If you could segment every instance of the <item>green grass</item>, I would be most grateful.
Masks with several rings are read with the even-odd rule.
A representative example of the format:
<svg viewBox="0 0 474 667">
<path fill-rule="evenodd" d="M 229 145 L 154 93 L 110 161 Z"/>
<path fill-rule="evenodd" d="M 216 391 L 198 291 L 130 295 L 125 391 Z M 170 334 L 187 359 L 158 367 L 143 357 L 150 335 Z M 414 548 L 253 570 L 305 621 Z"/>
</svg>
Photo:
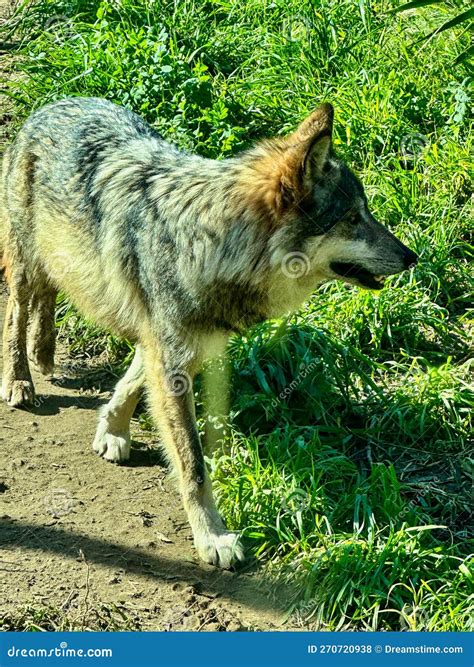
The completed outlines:
<svg viewBox="0 0 474 667">
<path fill-rule="evenodd" d="M 336 284 L 321 289 L 300 313 L 282 322 L 270 322 L 231 342 L 232 426 L 223 451 L 211 460 L 219 503 L 230 526 L 243 529 L 250 547 L 274 577 L 287 580 L 295 594 L 288 606 L 315 628 L 465 630 L 472 628 L 473 606 L 469 533 L 472 456 L 469 439 L 473 393 L 469 386 L 471 327 L 468 309 L 472 294 L 469 198 L 473 130 L 469 116 L 469 65 L 452 65 L 469 40 L 454 29 L 422 45 L 418 40 L 444 19 L 444 7 L 399 15 L 388 13 L 397 3 L 341 0 L 267 2 L 222 0 L 191 2 L 40 0 L 9 25 L 21 44 L 19 66 L 27 76 L 13 84 L 19 122 L 34 108 L 61 96 L 101 95 L 140 112 L 168 139 L 211 158 L 232 155 L 260 137 L 288 131 L 322 100 L 330 100 L 336 108 L 336 148 L 361 175 L 375 215 L 421 255 L 417 269 L 390 280 L 390 285 L 377 295 Z M 59 324 L 75 350 L 107 350 L 113 359 L 128 354 L 131 347 L 81 320 L 64 300 L 59 307 Z"/>
<path fill-rule="evenodd" d="M 27 605 L 21 605 L 14 611 L 0 613 L 0 631 L 40 632 L 93 631 L 122 631 L 143 630 L 136 612 L 131 611 L 122 605 L 102 604 L 92 608 L 80 610 L 75 608 L 71 609 L 67 603 L 63 608 L 56 608 L 49 606 Z"/>
</svg>

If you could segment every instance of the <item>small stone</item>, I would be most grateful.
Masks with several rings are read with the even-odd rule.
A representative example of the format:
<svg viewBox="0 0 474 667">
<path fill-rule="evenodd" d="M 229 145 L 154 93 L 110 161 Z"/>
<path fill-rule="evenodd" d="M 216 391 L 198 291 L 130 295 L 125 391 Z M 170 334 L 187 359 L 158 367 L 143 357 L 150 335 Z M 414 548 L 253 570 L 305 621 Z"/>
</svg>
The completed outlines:
<svg viewBox="0 0 474 667">
<path fill-rule="evenodd" d="M 206 624 L 203 628 L 207 631 L 213 632 L 212 631 L 216 632 L 219 631 L 221 626 L 217 623 L 213 622 L 213 623 Z"/>
<path fill-rule="evenodd" d="M 227 625 L 227 631 L 235 632 L 244 630 L 242 626 L 238 621 L 234 620 Z"/>
</svg>

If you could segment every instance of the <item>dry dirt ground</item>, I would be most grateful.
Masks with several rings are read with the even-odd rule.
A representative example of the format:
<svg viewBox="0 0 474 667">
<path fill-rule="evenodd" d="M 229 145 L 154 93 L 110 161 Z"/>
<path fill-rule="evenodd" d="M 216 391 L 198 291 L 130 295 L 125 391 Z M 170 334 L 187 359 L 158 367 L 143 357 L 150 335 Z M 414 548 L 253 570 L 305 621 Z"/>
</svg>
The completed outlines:
<svg viewBox="0 0 474 667">
<path fill-rule="evenodd" d="M 27 604 L 35 609 L 52 608 L 76 627 L 113 628 L 116 620 L 127 627 L 148 630 L 211 630 L 278 629 L 283 627 L 283 611 L 269 592 L 273 587 L 252 567 L 238 573 L 222 571 L 204 565 L 197 560 L 178 493 L 162 465 L 153 436 L 143 434 L 134 423 L 135 438 L 130 465 L 118 466 L 106 462 L 95 455 L 91 448 L 96 422 L 95 410 L 110 394 L 111 378 L 89 361 L 72 364 L 60 344 L 53 382 L 34 375 L 38 400 L 32 411 L 11 409 L 0 401 L 0 616 L 15 613 Z M 3 96 L 0 111 L 0 144 L 8 140 L 8 127 L 13 110 Z M 0 55 L 0 77 L 8 76 L 12 56 L 7 48 Z M 0 291 L 0 323 L 2 327 L 7 293 L 3 284 Z M 0 20 L 6 16 L 13 3 L 0 0 Z"/>
<path fill-rule="evenodd" d="M 104 371 L 86 362 L 71 365 L 60 345 L 56 372 L 52 383 L 34 374 L 37 393 L 36 405 L 31 411 L 12 409 L 2 403 L 0 407 L 0 602 L 1 611 L 13 610 L 28 602 L 40 607 L 54 607 L 83 620 L 86 628 L 100 606 L 121 610 L 138 627 L 145 629 L 235 630 L 244 629 L 277 629 L 282 623 L 282 613 L 265 593 L 271 588 L 254 569 L 238 573 L 220 571 L 200 563 L 194 553 L 191 536 L 177 491 L 162 465 L 153 435 L 144 434 L 135 422 L 132 436 L 136 435 L 130 465 L 118 466 L 100 459 L 91 449 L 96 421 L 95 409 L 110 395 L 93 386 L 104 383 Z M 6 294 L 3 288 L 1 296 L 1 319 L 3 323 Z"/>
</svg>

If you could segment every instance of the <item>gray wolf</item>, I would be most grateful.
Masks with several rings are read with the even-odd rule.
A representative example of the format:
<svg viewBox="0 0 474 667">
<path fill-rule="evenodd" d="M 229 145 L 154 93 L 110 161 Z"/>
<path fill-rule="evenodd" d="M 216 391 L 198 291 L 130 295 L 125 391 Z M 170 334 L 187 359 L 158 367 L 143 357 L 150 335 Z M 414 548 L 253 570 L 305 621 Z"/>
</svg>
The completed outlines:
<svg viewBox="0 0 474 667">
<path fill-rule="evenodd" d="M 202 560 L 227 568 L 245 557 L 239 536 L 227 531 L 216 507 L 195 420 L 192 383 L 204 360 L 224 351 L 229 336 L 267 318 L 280 317 L 300 307 L 321 283 L 335 278 L 378 291 L 385 277 L 415 265 L 417 256 L 371 216 L 361 182 L 336 155 L 332 146 L 333 108 L 327 103 L 319 107 L 288 136 L 267 140 L 228 160 L 211 160 L 181 151 L 168 143 L 136 115 L 103 99 L 69 98 L 50 104 L 30 115 L 3 159 L 3 266 L 10 289 L 4 333 L 3 399 L 11 406 L 25 406 L 35 399 L 29 363 L 45 374 L 52 373 L 55 341 L 54 308 L 57 289 L 64 291 L 84 315 L 137 344 L 133 362 L 100 415 L 93 449 L 108 461 L 123 462 L 130 457 L 129 423 L 144 387 L 147 391 L 149 404 L 170 461 L 178 475 L 183 502 L 193 533 L 196 548 Z"/>
</svg>

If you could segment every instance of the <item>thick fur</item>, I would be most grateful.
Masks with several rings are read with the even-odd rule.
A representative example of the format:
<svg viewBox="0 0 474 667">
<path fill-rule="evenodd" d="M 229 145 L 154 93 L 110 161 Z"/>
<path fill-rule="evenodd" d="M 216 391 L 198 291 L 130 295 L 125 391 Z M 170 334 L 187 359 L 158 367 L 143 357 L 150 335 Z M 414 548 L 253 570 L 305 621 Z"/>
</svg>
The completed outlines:
<svg viewBox="0 0 474 667">
<path fill-rule="evenodd" d="M 5 155 L 3 165 L 3 266 L 10 290 L 4 334 L 3 398 L 12 406 L 28 405 L 34 397 L 29 361 L 45 373 L 52 372 L 54 351 L 54 303 L 57 289 L 64 290 L 85 316 L 138 343 L 134 362 L 101 412 L 93 449 L 110 461 L 125 461 L 130 455 L 129 423 L 143 387 L 147 387 L 150 406 L 171 462 L 179 475 L 181 492 L 199 553 L 204 560 L 227 568 L 244 556 L 238 537 L 226 531 L 214 503 L 194 416 L 192 381 L 205 358 L 224 351 L 227 337 L 269 317 L 280 316 L 299 307 L 322 281 L 345 277 L 351 282 L 377 288 L 381 280 L 374 277 L 399 272 L 415 262 L 417 257 L 370 215 L 361 183 L 333 153 L 331 146 L 332 107 L 323 104 L 288 137 L 267 141 L 233 159 L 214 161 L 183 152 L 166 142 L 138 116 L 105 100 L 73 98 L 53 103 L 32 114 Z"/>
</svg>

